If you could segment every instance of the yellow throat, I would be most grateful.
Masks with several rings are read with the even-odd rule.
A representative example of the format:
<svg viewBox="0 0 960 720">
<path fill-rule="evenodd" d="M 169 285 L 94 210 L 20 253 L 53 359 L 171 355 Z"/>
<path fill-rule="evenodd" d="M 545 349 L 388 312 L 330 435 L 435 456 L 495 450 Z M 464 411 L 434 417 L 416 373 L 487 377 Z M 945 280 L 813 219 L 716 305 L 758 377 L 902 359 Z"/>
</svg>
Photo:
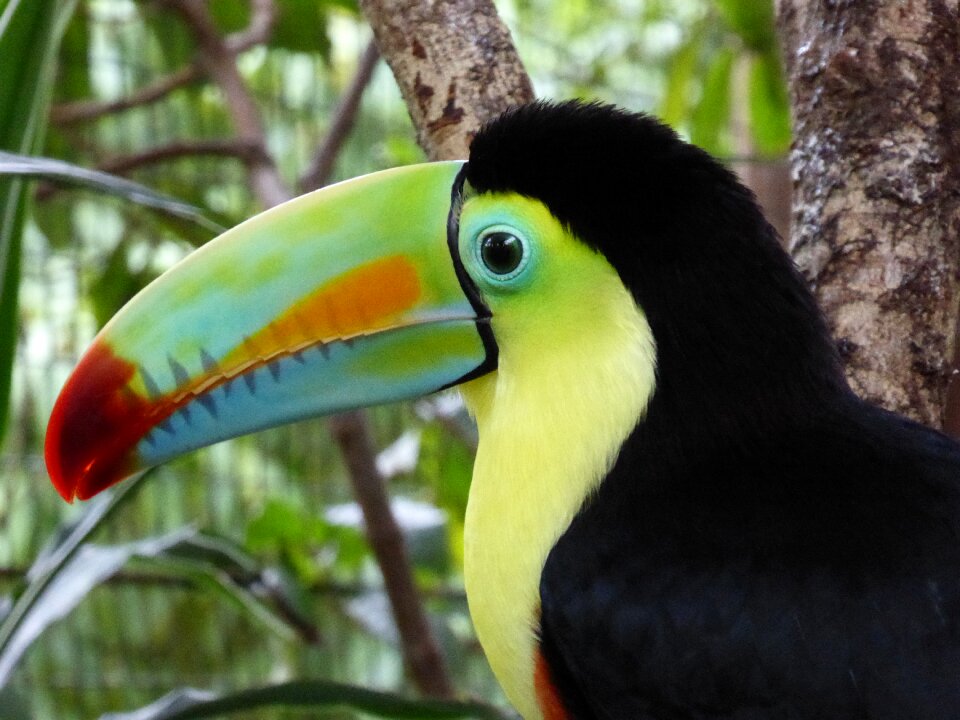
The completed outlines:
<svg viewBox="0 0 960 720">
<path fill-rule="evenodd" d="M 539 617 L 539 581 L 547 555 L 585 500 L 597 488 L 644 411 L 655 384 L 655 346 L 646 319 L 608 261 L 570 235 L 539 202 L 517 196 L 506 196 L 529 228 L 535 228 L 540 260 L 535 277 L 522 292 L 501 293 L 477 283 L 493 314 L 492 325 L 500 351 L 498 370 L 462 386 L 463 399 L 479 425 L 479 442 L 465 523 L 465 581 L 470 609 L 478 637 L 507 696 L 526 720 L 541 719 L 534 688 L 534 658 Z M 480 196 L 464 204 L 461 223 L 486 210 L 485 203 L 504 202 L 504 196 Z"/>
</svg>

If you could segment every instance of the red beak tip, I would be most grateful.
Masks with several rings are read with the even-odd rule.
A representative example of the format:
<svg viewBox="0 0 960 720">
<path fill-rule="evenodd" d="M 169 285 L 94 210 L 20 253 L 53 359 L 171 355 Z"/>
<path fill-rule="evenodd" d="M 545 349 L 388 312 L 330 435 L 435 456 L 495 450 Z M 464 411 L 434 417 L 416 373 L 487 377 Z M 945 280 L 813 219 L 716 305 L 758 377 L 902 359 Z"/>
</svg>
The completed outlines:
<svg viewBox="0 0 960 720">
<path fill-rule="evenodd" d="M 128 384 L 135 371 L 135 365 L 115 355 L 107 343 L 96 340 L 68 379 L 55 404 L 48 424 L 45 445 L 45 457 L 49 475 L 57 491 L 67 503 L 89 499 L 111 485 L 130 475 L 129 469 L 135 462 L 131 455 L 136 444 L 150 426 L 145 401 L 129 391 Z"/>
<path fill-rule="evenodd" d="M 72 504 L 77 496 L 76 485 L 65 480 L 60 473 L 50 470 L 51 466 L 49 458 L 47 462 L 48 470 L 48 474 L 53 485 L 57 492 L 67 503 Z"/>
</svg>

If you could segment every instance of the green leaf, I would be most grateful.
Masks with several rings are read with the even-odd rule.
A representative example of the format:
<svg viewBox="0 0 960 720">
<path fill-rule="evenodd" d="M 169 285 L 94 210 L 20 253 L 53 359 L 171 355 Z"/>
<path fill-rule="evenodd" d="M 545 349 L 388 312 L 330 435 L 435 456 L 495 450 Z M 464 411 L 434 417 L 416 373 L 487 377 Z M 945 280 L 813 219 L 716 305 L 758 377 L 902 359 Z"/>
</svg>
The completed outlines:
<svg viewBox="0 0 960 720">
<path fill-rule="evenodd" d="M 407 133 L 388 134 L 384 142 L 384 163 L 391 167 L 412 164 L 423 161 L 423 152 L 414 138 Z"/>
<path fill-rule="evenodd" d="M 423 465 L 422 471 L 427 476 L 434 488 L 435 499 L 439 507 L 447 511 L 448 515 L 453 518 L 461 518 L 465 513 L 472 475 L 475 447 L 468 446 L 461 438 L 454 435 L 445 426 L 435 422 L 425 426 L 421 437 L 422 455 L 434 461 Z M 460 417 L 451 417 L 446 421 L 451 425 L 460 421 Z"/>
<path fill-rule="evenodd" d="M 361 533 L 353 528 L 332 525 L 322 517 L 316 515 L 289 502 L 274 498 L 267 502 L 261 514 L 248 524 L 245 546 L 255 553 L 268 553 L 303 582 L 310 583 L 319 579 L 327 568 L 317 562 L 316 557 L 319 547 L 327 547 L 335 550 L 336 568 L 344 570 L 355 570 L 369 554 L 368 547 Z"/>
<path fill-rule="evenodd" d="M 152 61 L 156 63 L 155 67 L 169 71 L 179 68 L 195 59 L 196 47 L 196 40 L 187 24 L 180 19 L 168 4 L 136 2 L 136 10 L 146 24 L 151 40 L 159 50 L 162 58 Z M 245 7 L 249 3 L 236 0 L 226 0 L 228 5 Z"/>
<path fill-rule="evenodd" d="M 0 148 L 25 152 L 32 147 L 43 126 L 44 118 L 55 49 L 67 20 L 57 12 L 57 6 L 72 8 L 73 3 L 62 4 L 52 0 L 0 0 L 0 50 L 7 61 L 0 63 Z M 17 58 L 18 62 L 11 62 L 11 58 Z"/>
<path fill-rule="evenodd" d="M 727 126 L 730 113 L 731 91 L 731 77 L 735 55 L 732 49 L 726 48 L 720 50 L 714 57 L 703 83 L 703 90 L 699 101 L 692 113 L 690 123 L 690 140 L 713 154 L 723 155 L 726 148 L 721 146 L 721 133 Z"/>
<path fill-rule="evenodd" d="M 778 55 L 774 52 L 754 58 L 750 69 L 749 92 L 748 97 L 750 128 L 755 146 L 761 154 L 771 156 L 780 156 L 789 150 L 791 135 L 789 101 L 786 86 Z"/>
<path fill-rule="evenodd" d="M 226 229 L 205 216 L 200 209 L 169 196 L 157 192 L 141 184 L 107 173 L 82 167 L 55 159 L 21 155 L 0 151 L 0 176 L 16 176 L 36 178 L 84 187 L 139 204 L 176 219 L 185 220 L 197 225 L 212 234 L 222 233 Z"/>
<path fill-rule="evenodd" d="M 88 537 L 108 519 L 150 473 L 148 472 L 128 481 L 114 489 L 103 493 L 89 503 L 78 519 L 61 527 L 35 560 L 27 574 L 27 583 L 19 593 L 12 608 L 0 624 L 0 688 L 5 684 L 21 656 L 43 629 L 74 607 L 96 583 L 87 584 L 92 572 L 87 570 L 92 557 L 78 555 Z"/>
<path fill-rule="evenodd" d="M 208 9 L 218 29 L 223 33 L 232 33 L 241 31 L 249 25 L 251 15 L 250 0 L 207 0 Z"/>
<path fill-rule="evenodd" d="M 271 498 L 266 503 L 260 515 L 249 523 L 247 528 L 246 545 L 253 550 L 260 552 L 267 551 L 276 553 L 287 546 L 310 546 L 325 542 L 329 536 L 329 525 L 321 518 L 313 515 L 289 502 L 276 498 Z"/>
<path fill-rule="evenodd" d="M 741 39 L 749 50 L 760 53 L 767 53 L 776 49 L 775 11 L 772 0 L 714 0 L 715 5 L 726 23 Z"/>
<path fill-rule="evenodd" d="M 6 59 L 0 63 L 0 149 L 29 154 L 42 144 L 58 45 L 76 4 L 76 0 L 0 0 L 0 58 Z M 16 344 L 18 295 L 20 274 L 20 258 L 25 209 L 24 183 L 18 179 L 0 178 L 0 440 L 4 434 L 8 412 L 10 381 Z"/>
<path fill-rule="evenodd" d="M 217 697 L 212 693 L 191 688 L 176 690 L 148 706 L 129 713 L 112 713 L 102 716 L 100 720 L 192 720 L 215 717 L 267 707 L 302 707 L 316 710 L 342 708 L 350 709 L 378 717 L 402 720 L 452 720 L 462 718 L 479 718 L 483 720 L 512 720 L 512 716 L 491 705 L 473 701 L 448 701 L 425 699 L 414 699 L 395 693 L 371 690 L 355 686 L 320 680 L 295 681 L 241 691 L 234 694 Z"/>
<path fill-rule="evenodd" d="M 59 101 L 70 101 L 88 99 L 94 94 L 90 81 L 89 62 L 90 45 L 89 18 L 88 13 L 75 13 L 68 24 L 59 51 L 58 78 L 56 86 Z"/>
<path fill-rule="evenodd" d="M 21 238 L 24 219 L 24 199 L 22 193 L 23 182 L 0 179 L 0 442 L 4 435 L 9 407 L 10 386 L 17 339 L 18 298 L 21 267 Z"/>
<path fill-rule="evenodd" d="M 322 0 L 280 0 L 277 6 L 278 14 L 269 43 L 271 47 L 298 52 L 319 53 L 326 61 L 329 57 L 331 42 L 327 32 L 327 16 L 325 4 Z"/>
<path fill-rule="evenodd" d="M 295 634 L 310 643 L 320 643 L 320 633 L 313 621 L 306 588 L 275 567 L 265 566 L 237 545 L 223 538 L 197 533 L 168 548 L 151 560 L 152 564 L 174 571 L 223 596 L 247 615 L 281 637 L 292 640 Z"/>
<path fill-rule="evenodd" d="M 11 636 L 0 659 L 0 685 L 7 679 L 20 658 L 47 628 L 70 613 L 93 589 L 110 578 L 132 558 L 154 556 L 182 540 L 184 534 L 194 532 L 186 528 L 160 537 L 147 538 L 126 544 L 104 546 L 87 543 L 80 546 L 68 562 L 63 564 L 31 606 L 29 615 Z"/>
<path fill-rule="evenodd" d="M 185 540 L 165 553 L 167 557 L 209 566 L 236 577 L 253 577 L 261 574 L 262 570 L 258 560 L 244 551 L 240 546 L 224 538 L 200 533 Z"/>
<path fill-rule="evenodd" d="M 361 17 L 361 11 L 357 0 L 321 0 L 324 6 L 330 8 L 334 8 L 347 13 L 355 17 Z"/>
<path fill-rule="evenodd" d="M 55 196 L 43 202 L 43 212 L 35 213 L 32 219 L 42 235 L 49 240 L 51 248 L 55 250 L 61 250 L 73 246 L 75 242 L 74 232 L 74 209 L 73 205 L 66 196 Z"/>
<path fill-rule="evenodd" d="M 685 43 L 678 48 L 670 62 L 665 93 L 658 113 L 664 122 L 672 127 L 678 127 L 687 117 L 692 94 L 691 90 L 699 60 L 704 32 L 704 23 L 698 23 L 692 30 Z"/>
<path fill-rule="evenodd" d="M 30 704 L 27 699 L 21 691 L 10 686 L 0 688 L 0 718 L 26 718 L 30 717 Z"/>
<path fill-rule="evenodd" d="M 102 327 L 118 310 L 152 279 L 154 274 L 146 268 L 136 273 L 130 271 L 127 259 L 128 250 L 127 243 L 120 242 L 110 254 L 99 276 L 92 282 L 89 293 L 98 327 Z"/>
</svg>

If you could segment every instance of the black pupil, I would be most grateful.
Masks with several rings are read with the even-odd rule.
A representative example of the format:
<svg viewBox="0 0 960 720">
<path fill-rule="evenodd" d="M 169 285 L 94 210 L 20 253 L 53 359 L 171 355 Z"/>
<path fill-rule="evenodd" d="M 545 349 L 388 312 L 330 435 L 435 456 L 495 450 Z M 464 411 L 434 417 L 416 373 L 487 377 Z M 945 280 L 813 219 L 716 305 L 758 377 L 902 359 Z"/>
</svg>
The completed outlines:
<svg viewBox="0 0 960 720">
<path fill-rule="evenodd" d="M 504 275 L 514 271 L 520 264 L 523 257 L 523 246 L 520 240 L 516 236 L 506 232 L 492 232 L 484 237 L 481 242 L 481 257 L 485 265 L 495 274 Z"/>
</svg>

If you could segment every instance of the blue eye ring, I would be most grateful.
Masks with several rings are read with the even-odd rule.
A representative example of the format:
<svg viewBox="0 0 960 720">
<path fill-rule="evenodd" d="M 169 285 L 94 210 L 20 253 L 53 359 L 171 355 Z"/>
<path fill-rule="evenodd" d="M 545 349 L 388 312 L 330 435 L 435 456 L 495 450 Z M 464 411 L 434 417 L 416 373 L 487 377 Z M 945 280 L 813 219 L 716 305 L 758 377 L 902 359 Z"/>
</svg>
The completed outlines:
<svg viewBox="0 0 960 720">
<path fill-rule="evenodd" d="M 497 225 L 487 228 L 478 234 L 475 244 L 475 253 L 479 267 L 483 269 L 487 277 L 498 282 L 508 282 L 521 274 L 528 264 L 530 257 L 529 245 L 524 238 L 515 228 Z"/>
</svg>

